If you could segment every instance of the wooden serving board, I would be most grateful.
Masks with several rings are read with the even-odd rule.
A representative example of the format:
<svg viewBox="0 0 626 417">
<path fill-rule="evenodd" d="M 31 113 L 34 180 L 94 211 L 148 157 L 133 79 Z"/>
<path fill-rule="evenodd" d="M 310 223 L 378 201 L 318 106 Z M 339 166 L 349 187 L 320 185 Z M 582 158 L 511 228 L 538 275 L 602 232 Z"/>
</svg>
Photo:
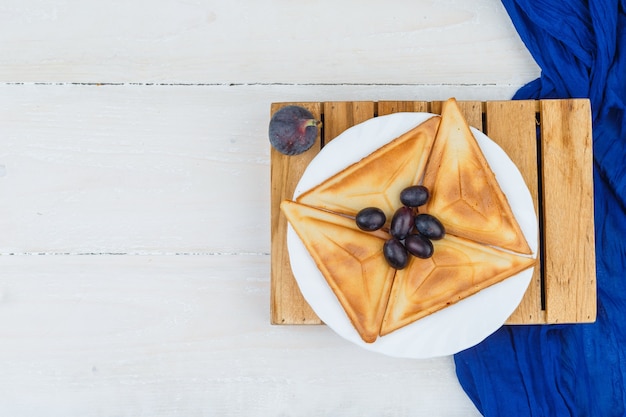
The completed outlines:
<svg viewBox="0 0 626 417">
<path fill-rule="evenodd" d="M 476 101 L 459 101 L 460 105 L 470 125 L 482 131 L 502 147 L 519 169 L 533 197 L 539 221 L 540 247 L 538 257 L 539 261 L 528 289 L 521 303 L 506 324 L 545 324 L 594 322 L 596 317 L 596 294 L 591 119 L 590 104 L 587 99 L 568 99 L 564 100 Z M 348 128 L 371 118 L 397 112 L 429 112 L 439 114 L 442 102 L 408 101 L 325 102 L 272 103 L 271 114 L 287 104 L 298 104 L 308 109 L 324 123 L 314 148 L 301 155 L 289 157 L 271 149 L 271 324 L 321 324 L 321 321 L 303 298 L 291 271 L 286 243 L 287 221 L 278 208 L 281 201 L 292 197 L 296 185 L 310 161 L 324 145 Z"/>
</svg>

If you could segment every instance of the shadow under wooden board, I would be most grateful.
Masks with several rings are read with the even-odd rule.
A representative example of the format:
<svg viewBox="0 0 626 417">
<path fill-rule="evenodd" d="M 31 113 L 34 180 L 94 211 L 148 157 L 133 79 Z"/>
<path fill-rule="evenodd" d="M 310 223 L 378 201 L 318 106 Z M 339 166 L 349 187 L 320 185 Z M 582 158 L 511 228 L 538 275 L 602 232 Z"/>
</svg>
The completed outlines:
<svg viewBox="0 0 626 417">
<path fill-rule="evenodd" d="M 539 262 L 526 293 L 516 310 L 505 324 L 545 324 L 594 322 L 596 317 L 596 291 L 591 124 L 590 102 L 586 99 L 556 99 L 552 100 L 480 101 L 458 101 L 470 125 L 484 132 L 504 150 L 518 167 L 532 195 L 539 221 Z M 310 110 L 324 124 L 316 143 L 309 151 L 297 156 L 285 156 L 271 148 L 271 289 L 270 312 L 272 324 L 323 324 L 301 294 L 291 271 L 286 243 L 287 222 L 279 207 L 281 201 L 292 197 L 295 187 L 308 164 L 325 144 L 350 127 L 374 117 L 399 112 L 427 112 L 439 114 L 442 102 L 410 101 L 345 101 L 327 102 L 272 103 L 271 114 L 286 105 L 297 104 Z"/>
</svg>

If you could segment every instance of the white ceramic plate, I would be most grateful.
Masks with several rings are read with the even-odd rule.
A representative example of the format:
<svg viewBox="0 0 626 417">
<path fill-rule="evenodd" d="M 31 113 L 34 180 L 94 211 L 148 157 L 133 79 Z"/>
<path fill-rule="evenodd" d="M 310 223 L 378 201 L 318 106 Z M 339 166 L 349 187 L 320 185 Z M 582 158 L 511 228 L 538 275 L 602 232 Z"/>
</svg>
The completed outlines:
<svg viewBox="0 0 626 417">
<path fill-rule="evenodd" d="M 411 358 L 427 358 L 453 354 L 477 344 L 499 328 L 518 306 L 531 280 L 533 269 L 528 269 L 457 303 L 419 320 L 371 343 L 364 343 L 351 323 L 337 299 L 290 224 L 287 231 L 287 242 L 293 273 L 304 297 L 322 321 L 344 338 L 364 348 L 391 356 Z M 434 115 L 427 113 L 398 113 L 371 119 L 347 130 L 325 146 L 306 169 L 294 192 L 294 198 L 351 164 L 358 161 L 383 145 L 426 120 Z M 507 197 L 515 215 L 535 256 L 537 251 L 538 233 L 537 220 L 531 195 L 518 169 L 502 149 L 480 131 L 471 129 Z"/>
</svg>

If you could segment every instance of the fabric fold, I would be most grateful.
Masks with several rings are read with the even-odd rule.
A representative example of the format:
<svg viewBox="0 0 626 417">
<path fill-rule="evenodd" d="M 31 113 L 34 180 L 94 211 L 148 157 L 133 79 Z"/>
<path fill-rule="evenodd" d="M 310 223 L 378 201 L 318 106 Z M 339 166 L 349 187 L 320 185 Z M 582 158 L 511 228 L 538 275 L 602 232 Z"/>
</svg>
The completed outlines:
<svg viewBox="0 0 626 417">
<path fill-rule="evenodd" d="M 598 287 L 598 312 L 596 322 L 591 324 L 530 326 L 504 326 L 480 344 L 455 355 L 456 372 L 461 385 L 483 416 L 626 416 L 626 241 L 626 0 L 501 0 L 522 40 L 541 69 L 541 77 L 530 82 L 515 94 L 514 99 L 565 98 L 590 98 L 593 126 L 595 225 L 596 254 L 596 280 Z"/>
</svg>

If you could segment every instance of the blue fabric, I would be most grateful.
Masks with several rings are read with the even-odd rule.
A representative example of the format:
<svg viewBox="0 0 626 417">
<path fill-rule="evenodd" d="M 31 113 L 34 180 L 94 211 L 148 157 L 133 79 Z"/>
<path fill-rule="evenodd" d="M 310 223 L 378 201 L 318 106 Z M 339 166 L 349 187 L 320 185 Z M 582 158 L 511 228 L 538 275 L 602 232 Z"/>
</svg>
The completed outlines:
<svg viewBox="0 0 626 417">
<path fill-rule="evenodd" d="M 480 344 L 455 355 L 456 372 L 462 387 L 484 416 L 626 416 L 626 89 L 626 0 L 501 0 L 521 38 L 542 70 L 540 78 L 519 89 L 514 98 L 590 98 L 593 120 L 595 225 L 598 298 L 598 320 L 592 324 L 537 326 L 504 326 Z"/>
</svg>

